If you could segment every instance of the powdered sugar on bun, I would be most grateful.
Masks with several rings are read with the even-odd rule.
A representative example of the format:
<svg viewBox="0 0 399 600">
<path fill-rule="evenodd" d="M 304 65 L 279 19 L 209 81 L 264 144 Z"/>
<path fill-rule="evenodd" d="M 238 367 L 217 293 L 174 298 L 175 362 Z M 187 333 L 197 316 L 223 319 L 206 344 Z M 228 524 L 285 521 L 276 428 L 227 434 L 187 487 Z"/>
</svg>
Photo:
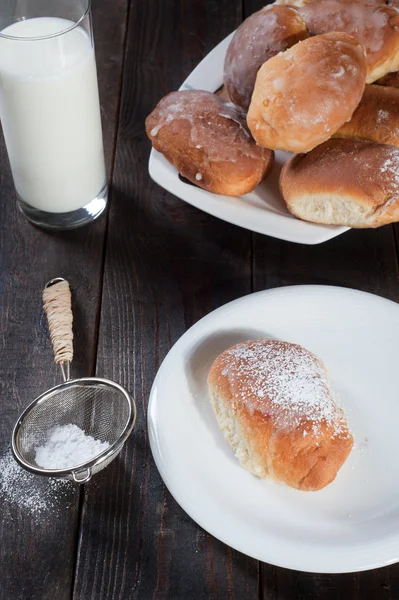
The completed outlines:
<svg viewBox="0 0 399 600">
<path fill-rule="evenodd" d="M 162 153 L 178 170 L 182 175 L 200 187 L 216 193 L 231 195 L 240 195 L 252 191 L 263 179 L 272 167 L 274 154 L 269 150 L 258 148 L 248 129 L 243 111 L 230 102 L 226 102 L 216 95 L 206 91 L 196 90 L 172 92 L 161 100 L 159 104 L 146 120 L 146 130 L 155 149 Z"/>
<path fill-rule="evenodd" d="M 311 35 L 316 35 L 336 31 L 345 32 L 353 36 L 364 45 L 367 54 L 368 68 L 367 82 L 371 83 L 389 72 L 399 70 L 399 15 L 393 8 L 365 0 L 366 1 L 318 0 L 306 4 L 298 10 L 306 23 Z"/>
<path fill-rule="evenodd" d="M 243 467 L 261 477 L 272 477 L 299 489 L 310 490 L 320 489 L 332 481 L 349 454 L 353 444 L 353 439 L 342 411 L 338 406 L 331 390 L 324 365 L 315 355 L 299 345 L 267 339 L 243 342 L 223 352 L 213 364 L 208 379 L 211 400 L 219 425 Z"/>
<path fill-rule="evenodd" d="M 352 37 L 343 33 L 332 33 L 307 39 L 266 62 L 258 72 L 256 83 L 247 117 L 247 121 L 252 134 L 259 145 L 274 149 L 296 152 L 306 152 L 328 139 L 351 117 L 363 94 L 367 70 L 366 58 L 363 46 Z"/>
<path fill-rule="evenodd" d="M 272 340 L 256 340 L 239 344 L 226 352 L 224 356 L 225 365 L 221 374 L 226 377 L 233 392 L 232 408 L 239 404 L 244 405 L 252 416 L 256 412 L 272 419 L 274 424 L 282 428 L 295 428 L 303 424 L 315 433 L 320 433 L 322 423 L 332 428 L 332 435 L 349 435 L 345 419 L 341 410 L 338 409 L 333 397 L 323 364 L 315 355 L 299 345 Z"/>
<path fill-rule="evenodd" d="M 299 41 L 308 37 L 306 25 L 295 9 L 281 6 L 268 6 L 253 14 L 244 21 L 237 30 L 227 50 L 224 67 L 224 81 L 231 100 L 241 107 L 248 109 L 255 83 L 257 73 L 262 64 L 272 57 L 292 46 Z"/>
</svg>

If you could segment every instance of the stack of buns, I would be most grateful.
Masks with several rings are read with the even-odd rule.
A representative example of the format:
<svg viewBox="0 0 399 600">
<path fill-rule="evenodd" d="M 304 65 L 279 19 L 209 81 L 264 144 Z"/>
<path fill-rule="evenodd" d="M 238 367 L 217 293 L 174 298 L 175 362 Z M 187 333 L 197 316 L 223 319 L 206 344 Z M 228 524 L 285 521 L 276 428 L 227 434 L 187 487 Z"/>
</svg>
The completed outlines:
<svg viewBox="0 0 399 600">
<path fill-rule="evenodd" d="M 274 151 L 283 150 L 297 154 L 285 165 L 280 178 L 280 188 L 288 209 L 297 218 L 328 225 L 343 225 L 355 227 L 375 227 L 399 220 L 399 163 L 397 147 L 399 147 L 399 0 L 278 0 L 249 17 L 235 32 L 225 56 L 223 93 L 219 95 L 195 90 L 175 92 L 162 100 L 146 120 L 146 131 L 154 147 L 166 157 L 186 179 L 210 192 L 234 196 L 249 193 L 266 178 L 273 165 Z"/>
</svg>

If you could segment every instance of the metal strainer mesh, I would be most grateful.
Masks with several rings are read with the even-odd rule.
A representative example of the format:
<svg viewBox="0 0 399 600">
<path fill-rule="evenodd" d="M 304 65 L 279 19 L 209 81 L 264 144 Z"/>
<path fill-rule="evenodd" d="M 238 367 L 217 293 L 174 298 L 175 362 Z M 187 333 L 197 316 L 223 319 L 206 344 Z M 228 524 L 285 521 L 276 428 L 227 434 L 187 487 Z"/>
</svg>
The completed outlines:
<svg viewBox="0 0 399 600">
<path fill-rule="evenodd" d="M 45 393 L 34 401 L 23 414 L 16 426 L 13 438 L 14 453 L 23 466 L 39 474 L 65 476 L 77 480 L 76 473 L 82 474 L 90 468 L 90 476 L 109 464 L 121 449 L 133 426 L 135 417 L 134 404 L 128 393 L 121 386 L 110 381 L 97 378 L 86 378 L 66 382 Z M 108 442 L 111 447 L 86 463 L 82 462 L 57 472 L 39 467 L 35 461 L 35 447 L 45 444 L 49 429 L 55 426 L 62 426 L 70 423 L 75 424 L 87 434 L 103 442 Z"/>
<path fill-rule="evenodd" d="M 49 330 L 54 352 L 55 362 L 61 367 L 64 383 L 43 394 L 31 403 L 21 416 L 14 429 L 12 439 L 12 449 L 15 457 L 21 466 L 37 474 L 43 475 L 69 478 L 81 483 L 88 481 L 92 475 L 105 467 L 116 457 L 133 428 L 136 415 L 135 403 L 126 390 L 114 382 L 98 378 L 85 378 L 70 380 L 70 366 L 73 356 L 73 340 L 71 294 L 69 284 L 64 278 L 54 278 L 46 284 L 43 294 L 43 307 L 48 319 Z M 35 460 L 37 447 L 45 445 L 48 440 L 49 429 L 63 425 L 74 424 L 86 434 L 99 441 L 109 443 L 108 448 L 89 460 L 82 455 L 82 460 L 61 469 L 46 469 L 39 466 Z"/>
</svg>

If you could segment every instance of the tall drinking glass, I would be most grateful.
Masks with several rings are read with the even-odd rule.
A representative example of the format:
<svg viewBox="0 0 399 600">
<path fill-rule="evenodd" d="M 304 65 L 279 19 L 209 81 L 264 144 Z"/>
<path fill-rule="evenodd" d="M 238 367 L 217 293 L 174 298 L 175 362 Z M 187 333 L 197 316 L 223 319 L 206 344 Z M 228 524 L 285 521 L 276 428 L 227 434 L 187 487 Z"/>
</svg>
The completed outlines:
<svg viewBox="0 0 399 600">
<path fill-rule="evenodd" d="M 70 229 L 90 222 L 102 213 L 107 203 L 107 190 L 96 67 L 89 0 L 1 0 L 0 11 L 0 117 L 15 185 L 19 207 L 28 220 L 39 226 L 54 229 Z"/>
</svg>

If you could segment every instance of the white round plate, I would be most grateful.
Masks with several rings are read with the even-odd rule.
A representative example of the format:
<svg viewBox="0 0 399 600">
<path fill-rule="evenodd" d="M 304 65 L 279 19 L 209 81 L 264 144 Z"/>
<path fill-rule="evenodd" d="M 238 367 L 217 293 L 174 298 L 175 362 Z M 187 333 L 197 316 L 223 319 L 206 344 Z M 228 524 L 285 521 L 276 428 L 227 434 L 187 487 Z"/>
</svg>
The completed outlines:
<svg viewBox="0 0 399 600">
<path fill-rule="evenodd" d="M 175 168 L 157 151 L 152 150 L 149 162 L 149 173 L 152 179 L 162 187 L 184 201 L 216 217 L 249 230 L 287 241 L 310 245 L 319 244 L 338 236 L 347 231 L 348 227 L 320 225 L 299 220 L 292 216 L 288 211 L 279 190 L 279 177 L 282 166 L 291 155 L 285 152 L 275 152 L 276 161 L 272 174 L 250 194 L 235 198 L 214 194 L 195 186 L 188 184 L 181 180 Z M 226 51 L 234 33 L 232 33 L 209 53 L 186 79 L 180 89 L 200 89 L 214 92 L 223 85 L 223 67 Z"/>
<path fill-rule="evenodd" d="M 179 504 L 198 524 L 221 541 L 252 557 L 275 565 L 303 571 L 334 573 L 359 571 L 390 564 L 399 560 L 399 404 L 398 389 L 399 305 L 379 297 L 348 289 L 319 286 L 300 286 L 265 291 L 239 299 L 211 313 L 186 332 L 169 353 L 157 374 L 150 397 L 148 420 L 151 446 L 155 461 L 166 486 Z M 271 481 L 257 478 L 241 468 L 219 429 L 207 396 L 207 376 L 212 363 L 219 353 L 238 342 L 259 337 L 271 337 L 300 344 L 319 356 L 326 364 L 332 384 L 342 402 L 357 445 L 333 483 L 319 492 L 301 492 Z"/>
</svg>

